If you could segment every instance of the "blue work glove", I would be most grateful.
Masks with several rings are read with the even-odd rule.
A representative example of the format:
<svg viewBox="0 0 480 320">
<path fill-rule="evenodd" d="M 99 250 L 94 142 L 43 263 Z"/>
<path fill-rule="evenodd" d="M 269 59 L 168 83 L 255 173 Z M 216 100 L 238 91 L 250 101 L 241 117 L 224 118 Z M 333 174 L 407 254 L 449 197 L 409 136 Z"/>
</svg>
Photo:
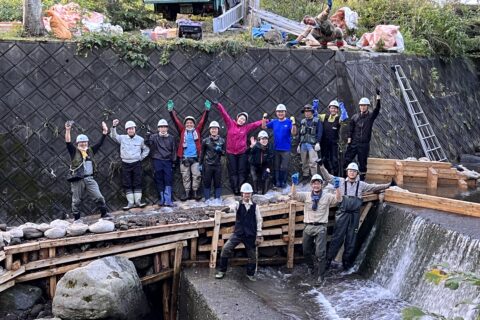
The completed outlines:
<svg viewBox="0 0 480 320">
<path fill-rule="evenodd" d="M 198 168 L 201 173 L 203 170 L 203 165 L 199 165 Z"/>
<path fill-rule="evenodd" d="M 334 188 L 337 189 L 340 187 L 340 178 L 338 177 L 334 177 L 333 182 Z"/>
<path fill-rule="evenodd" d="M 298 185 L 299 183 L 299 173 L 297 172 L 293 174 L 292 173 L 291 180 L 292 178 L 292 182 L 294 185 Z"/>
<path fill-rule="evenodd" d="M 319 101 L 318 99 L 314 99 L 312 102 L 312 106 L 314 117 L 317 117 L 318 115 Z"/>
<path fill-rule="evenodd" d="M 291 47 L 299 44 L 299 41 L 297 40 L 292 40 L 286 43 L 286 47 Z"/>
<path fill-rule="evenodd" d="M 333 0 L 327 0 L 327 4 L 330 10 L 331 10 L 333 4 Z"/>
<path fill-rule="evenodd" d="M 218 153 L 222 153 L 222 146 L 218 144 L 216 145 L 214 150 Z"/>
<path fill-rule="evenodd" d="M 206 111 L 210 111 L 211 107 L 211 102 L 208 100 L 206 100 L 204 106 L 205 104 L 205 109 Z"/>
<path fill-rule="evenodd" d="M 340 102 L 340 111 L 341 109 L 340 121 L 342 121 L 342 122 L 348 119 L 348 115 L 347 111 L 343 102 Z"/>
<path fill-rule="evenodd" d="M 174 108 L 174 104 L 173 100 L 168 100 L 167 105 L 167 109 L 170 113 Z"/>
</svg>

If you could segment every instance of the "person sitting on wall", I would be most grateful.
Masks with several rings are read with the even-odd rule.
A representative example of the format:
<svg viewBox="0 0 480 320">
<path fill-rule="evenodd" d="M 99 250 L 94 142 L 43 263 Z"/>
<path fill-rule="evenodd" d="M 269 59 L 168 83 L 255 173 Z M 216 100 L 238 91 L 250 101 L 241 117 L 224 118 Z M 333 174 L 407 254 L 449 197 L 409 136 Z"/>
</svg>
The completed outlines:
<svg viewBox="0 0 480 320">
<path fill-rule="evenodd" d="M 317 174 L 317 167 L 318 153 L 320 150 L 320 142 L 322 138 L 323 129 L 322 124 L 318 117 L 314 117 L 312 106 L 308 104 L 303 107 L 302 113 L 304 113 L 305 118 L 301 120 L 299 133 L 300 141 L 297 151 L 301 156 L 302 168 L 302 182 L 307 183 L 311 176 Z"/>
<path fill-rule="evenodd" d="M 375 120 L 379 114 L 381 106 L 380 99 L 380 91 L 377 87 L 376 92 L 376 105 L 373 112 L 369 112 L 370 100 L 365 97 L 360 99 L 359 104 L 359 110 L 360 112 L 352 116 L 350 123 L 350 127 L 348 139 L 347 141 L 348 145 L 346 150 L 344 163 L 347 164 L 353 161 L 356 155 L 357 156 L 360 169 L 360 178 L 363 182 L 366 177 L 368 156 L 369 156 L 370 143 L 373 125 Z"/>
<path fill-rule="evenodd" d="M 72 211 L 74 220 L 79 220 L 81 215 L 80 208 L 82 200 L 86 194 L 98 207 L 102 218 L 109 218 L 110 216 L 107 209 L 105 200 L 94 177 L 97 168 L 94 160 L 94 156 L 98 151 L 102 145 L 108 133 L 108 128 L 105 122 L 102 122 L 102 137 L 98 143 L 90 147 L 89 144 L 89 138 L 84 134 L 78 135 L 76 139 L 76 147 L 71 141 L 71 129 L 74 121 L 67 121 L 65 124 L 65 140 L 67 149 L 71 159 L 71 163 L 68 174 L 67 179 L 71 184 L 72 198 Z"/>
<path fill-rule="evenodd" d="M 173 168 L 177 158 L 176 151 L 175 140 L 173 136 L 168 134 L 168 123 L 164 118 L 158 121 L 158 134 L 152 134 L 151 132 L 147 132 L 146 141 L 145 140 L 146 145 L 150 147 L 151 151 L 151 155 L 154 171 L 154 179 L 159 198 L 158 205 L 171 207 L 173 206 L 172 197 L 173 173 Z"/>
<path fill-rule="evenodd" d="M 120 156 L 122 160 L 122 182 L 128 204 L 122 210 L 128 210 L 134 207 L 144 207 L 147 205 L 141 201 L 142 197 L 142 161 L 148 156 L 150 149 L 144 144 L 144 139 L 136 134 L 136 124 L 132 121 L 127 121 L 125 125 L 125 130 L 127 131 L 127 135 L 119 135 L 116 128 L 119 123 L 119 119 L 113 119 L 110 137 L 120 144 Z"/>
<path fill-rule="evenodd" d="M 200 159 L 201 170 L 203 174 L 204 193 L 205 201 L 210 199 L 212 179 L 214 186 L 215 199 L 218 204 L 221 204 L 222 184 L 222 172 L 221 157 L 225 155 L 225 139 L 219 136 L 219 130 L 220 126 L 217 121 L 212 121 L 209 126 L 210 136 L 206 138 L 202 141 L 201 160 Z"/>
<path fill-rule="evenodd" d="M 370 192 L 378 192 L 386 189 L 392 186 L 396 185 L 393 179 L 390 183 L 382 184 L 370 184 L 359 180 L 359 169 L 357 163 L 350 163 L 347 167 L 347 178 L 340 178 L 332 176 L 325 168 L 323 164 L 319 160 L 320 171 L 325 180 L 333 184 L 339 184 L 340 190 L 343 194 L 341 203 L 335 217 L 335 225 L 332 237 L 327 254 L 327 268 L 335 258 L 343 243 L 344 245 L 344 250 L 342 258 L 343 269 L 347 270 L 353 266 L 355 249 L 360 217 L 360 211 L 363 201 L 364 194 Z"/>
<path fill-rule="evenodd" d="M 178 146 L 177 155 L 180 160 L 180 169 L 183 181 L 184 193 L 179 200 L 184 201 L 193 198 L 199 201 L 202 197 L 199 191 L 201 180 L 201 173 L 199 169 L 199 161 L 201 149 L 201 134 L 208 119 L 208 115 L 210 110 L 210 104 L 205 103 L 205 109 L 197 126 L 194 116 L 187 116 L 182 123 L 174 109 L 174 102 L 170 99 L 167 104 L 167 108 L 180 136 L 180 142 Z M 193 195 L 189 196 L 192 189 Z"/>
<path fill-rule="evenodd" d="M 310 180 L 311 192 L 296 192 L 296 188 L 292 188 L 293 192 L 291 198 L 304 203 L 304 221 L 305 227 L 303 231 L 303 254 L 310 275 L 318 276 L 318 282 L 323 281 L 327 259 L 326 261 L 327 228 L 330 206 L 336 205 L 342 198 L 339 187 L 340 183 L 339 178 L 335 179 L 334 186 L 336 190 L 335 195 L 331 193 L 322 190 L 323 180 L 319 174 L 314 174 Z M 292 180 L 299 179 L 292 175 Z"/>
<path fill-rule="evenodd" d="M 240 243 L 244 244 L 248 257 L 248 262 L 246 266 L 247 270 L 247 278 L 252 281 L 256 281 L 255 275 L 256 263 L 257 263 L 256 248 L 263 240 L 262 235 L 262 227 L 263 219 L 260 212 L 259 206 L 252 201 L 251 198 L 253 191 L 252 186 L 246 183 L 241 186 L 242 199 L 240 202 L 236 202 L 236 218 L 234 232 L 222 249 L 219 268 L 215 276 L 218 279 L 222 279 L 225 275 L 228 265 L 228 259 L 233 256 L 235 247 Z"/>
<path fill-rule="evenodd" d="M 235 195 L 240 195 L 240 187 L 247 179 L 248 162 L 247 149 L 247 135 L 254 130 L 261 126 L 264 126 L 266 120 L 264 118 L 255 122 L 247 124 L 248 118 L 248 112 L 240 112 L 236 117 L 236 121 L 230 117 L 222 104 L 218 102 L 215 103 L 226 125 L 227 129 L 226 149 L 227 155 L 227 163 L 231 189 Z"/>
<path fill-rule="evenodd" d="M 270 182 L 271 175 L 273 168 L 273 163 L 274 153 L 272 145 L 269 141 L 268 133 L 263 130 L 258 133 L 258 141 L 252 136 L 250 140 L 251 141 L 250 150 L 250 156 L 249 160 L 250 164 L 250 170 L 253 182 L 254 193 L 259 193 L 264 194 L 268 191 Z"/>
</svg>

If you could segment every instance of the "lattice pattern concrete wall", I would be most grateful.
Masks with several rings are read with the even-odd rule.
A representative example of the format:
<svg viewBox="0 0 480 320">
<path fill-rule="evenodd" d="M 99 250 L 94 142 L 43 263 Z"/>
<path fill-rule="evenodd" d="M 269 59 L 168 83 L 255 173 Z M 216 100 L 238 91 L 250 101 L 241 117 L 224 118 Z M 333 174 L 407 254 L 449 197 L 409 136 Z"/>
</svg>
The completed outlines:
<svg viewBox="0 0 480 320">
<path fill-rule="evenodd" d="M 417 153 L 420 149 L 406 113 L 389 66 L 392 61 L 400 61 L 413 77 L 416 84 L 425 89 L 430 67 L 435 64 L 441 73 L 440 79 L 447 96 L 433 99 L 426 94 L 420 96 L 428 103 L 434 102 L 435 128 L 445 143 L 450 155 L 473 148 L 479 142 L 478 127 L 479 120 L 478 93 L 471 89 L 479 82 L 464 64 L 441 66 L 436 62 L 423 59 L 406 59 L 402 56 L 376 58 L 370 55 L 348 54 L 317 50 L 284 50 L 252 49 L 236 58 L 227 54 L 211 55 L 199 52 L 174 51 L 167 65 L 159 65 L 160 51 L 151 51 L 148 68 L 133 68 L 109 49 L 92 53 L 85 57 L 77 56 L 75 44 L 55 42 L 0 42 L 0 220 L 13 224 L 25 221 L 48 221 L 69 211 L 71 199 L 69 185 L 65 178 L 69 161 L 64 141 L 64 122 L 69 119 L 75 120 L 73 136 L 85 131 L 94 143 L 101 135 L 100 121 L 106 120 L 110 127 L 112 119 L 133 120 L 138 124 L 138 134 L 145 135 L 147 126 L 155 130 L 157 121 L 161 118 L 169 119 L 165 107 L 167 100 L 173 99 L 180 115 L 200 116 L 204 102 L 208 95 L 206 89 L 213 80 L 222 91 L 220 100 L 233 116 L 240 111 L 248 111 L 252 120 L 260 119 L 264 111 L 273 117 L 276 104 L 283 103 L 300 119 L 302 106 L 318 97 L 324 110 L 329 101 L 337 97 L 345 101 L 351 115 L 358 97 L 365 95 L 372 98 L 375 86 L 380 85 L 384 94 L 384 109 L 376 124 L 372 151 L 374 155 L 403 157 Z M 97 157 L 100 173 L 97 180 L 110 208 L 115 210 L 124 204 L 120 180 L 119 146 L 108 138 Z M 156 201 L 150 161 L 144 162 L 145 194 L 149 201 Z M 461 134 L 466 126 L 471 127 L 475 137 Z M 209 120 L 220 120 L 216 110 L 212 110 Z M 178 187 L 182 186 L 177 172 L 174 183 Z M 456 105 L 462 108 L 463 117 L 457 116 Z M 447 130 L 444 124 L 444 114 L 449 117 Z M 298 161 L 295 157 L 291 167 L 298 167 Z M 460 102 L 468 101 L 468 108 Z"/>
</svg>

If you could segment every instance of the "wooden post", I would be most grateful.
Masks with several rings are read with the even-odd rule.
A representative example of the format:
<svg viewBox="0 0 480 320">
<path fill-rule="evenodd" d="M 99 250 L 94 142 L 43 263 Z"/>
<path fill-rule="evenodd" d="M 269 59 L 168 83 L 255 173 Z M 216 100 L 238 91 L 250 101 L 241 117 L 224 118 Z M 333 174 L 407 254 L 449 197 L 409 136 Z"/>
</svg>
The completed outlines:
<svg viewBox="0 0 480 320">
<path fill-rule="evenodd" d="M 12 270 L 13 260 L 13 255 L 11 254 L 7 254 L 5 258 L 5 268 L 7 271 L 11 271 Z"/>
<path fill-rule="evenodd" d="M 159 273 L 161 269 L 161 260 L 160 253 L 156 253 L 154 256 L 154 273 Z"/>
<path fill-rule="evenodd" d="M 218 250 L 218 242 L 220 231 L 221 220 L 222 212 L 220 211 L 216 211 L 215 214 L 214 223 L 214 227 L 212 239 L 211 253 L 210 256 L 210 268 L 213 269 L 216 267 L 216 263 Z"/>
<path fill-rule="evenodd" d="M 436 190 L 438 185 L 438 172 L 433 167 L 429 167 L 427 171 L 427 189 L 434 190 Z"/>
<path fill-rule="evenodd" d="M 55 275 L 49 278 L 49 295 L 52 300 L 55 295 L 56 287 L 57 283 L 57 279 Z M 49 258 L 54 258 L 56 255 L 56 248 L 54 247 L 50 248 L 49 249 Z"/>
<path fill-rule="evenodd" d="M 295 218 L 296 214 L 295 207 L 295 202 L 291 201 L 293 202 L 290 202 L 289 212 L 288 229 L 288 239 L 287 260 L 287 268 L 292 269 L 294 264 L 294 252 L 295 230 Z"/>
<path fill-rule="evenodd" d="M 181 242 L 177 242 L 177 245 L 175 251 L 174 267 L 173 282 L 172 289 L 171 306 L 170 311 L 171 309 L 171 320 L 176 320 L 177 316 L 177 310 L 178 292 L 180 279 L 181 263 L 182 259 L 183 243 Z"/>
<path fill-rule="evenodd" d="M 396 161 L 395 166 L 396 171 L 395 172 L 395 181 L 398 186 L 403 186 L 404 167 L 403 163 L 399 161 Z"/>
<path fill-rule="evenodd" d="M 192 238 L 190 244 L 190 260 L 192 261 L 196 261 L 197 259 L 198 242 L 198 238 Z"/>
<path fill-rule="evenodd" d="M 163 315 L 163 319 L 170 319 L 170 305 L 169 301 L 170 293 L 170 286 L 169 281 L 163 281 L 162 288 L 162 295 Z M 162 269 L 166 269 L 169 268 L 169 252 L 162 252 L 161 255 L 161 263 Z"/>
<path fill-rule="evenodd" d="M 462 190 L 466 190 L 468 189 L 468 185 L 466 181 L 462 179 L 459 179 L 458 182 L 458 188 Z"/>
</svg>

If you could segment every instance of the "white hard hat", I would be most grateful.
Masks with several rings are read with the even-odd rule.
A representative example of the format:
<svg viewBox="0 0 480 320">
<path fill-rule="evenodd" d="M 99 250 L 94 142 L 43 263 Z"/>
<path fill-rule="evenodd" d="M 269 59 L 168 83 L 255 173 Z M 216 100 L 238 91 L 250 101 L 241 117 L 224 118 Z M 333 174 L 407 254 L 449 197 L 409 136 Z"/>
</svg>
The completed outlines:
<svg viewBox="0 0 480 320">
<path fill-rule="evenodd" d="M 312 177 L 310 182 L 312 183 L 313 182 L 318 180 L 319 181 L 323 183 L 324 180 L 323 180 L 322 176 L 318 174 L 314 174 Z"/>
<path fill-rule="evenodd" d="M 241 187 L 240 192 L 245 193 L 253 193 L 253 189 L 251 185 L 248 183 L 244 183 Z"/>
<path fill-rule="evenodd" d="M 368 98 L 364 97 L 360 99 L 359 104 L 360 105 L 370 105 L 370 100 Z"/>
<path fill-rule="evenodd" d="M 276 108 L 276 111 L 287 111 L 286 106 L 283 104 L 278 104 Z"/>
<path fill-rule="evenodd" d="M 76 143 L 83 142 L 88 142 L 89 140 L 89 138 L 85 135 L 83 134 L 79 134 L 81 135 L 78 135 L 76 139 Z"/>
<path fill-rule="evenodd" d="M 358 172 L 359 170 L 359 168 L 357 164 L 353 162 L 348 165 L 346 170 L 354 170 Z"/>
<path fill-rule="evenodd" d="M 243 115 L 243 117 L 244 115 L 247 121 L 248 119 L 248 113 L 246 112 L 240 112 L 239 115 L 238 113 L 236 118 L 238 119 L 239 117 Z"/>
<path fill-rule="evenodd" d="M 337 100 L 332 100 L 329 105 L 330 108 L 330 106 L 334 106 L 338 108 L 339 108 L 339 104 Z"/>
<path fill-rule="evenodd" d="M 209 126 L 209 128 L 220 128 L 220 126 L 218 122 L 216 121 L 212 121 Z"/>
<path fill-rule="evenodd" d="M 196 123 L 195 118 L 192 116 L 187 116 L 186 118 L 185 116 L 184 123 L 185 124 L 187 120 L 191 120 L 195 123 Z"/>
<path fill-rule="evenodd" d="M 258 139 L 266 137 L 267 138 L 269 137 L 267 132 L 263 130 L 261 131 L 260 131 L 258 135 Z"/>
<path fill-rule="evenodd" d="M 157 126 L 159 127 L 162 126 L 168 126 L 168 124 L 166 120 L 164 119 L 162 119 L 160 120 L 159 121 Z"/>
<path fill-rule="evenodd" d="M 125 125 L 125 129 L 132 128 L 132 127 L 136 127 L 136 126 L 135 122 L 131 121 L 127 121 Z"/>
</svg>

